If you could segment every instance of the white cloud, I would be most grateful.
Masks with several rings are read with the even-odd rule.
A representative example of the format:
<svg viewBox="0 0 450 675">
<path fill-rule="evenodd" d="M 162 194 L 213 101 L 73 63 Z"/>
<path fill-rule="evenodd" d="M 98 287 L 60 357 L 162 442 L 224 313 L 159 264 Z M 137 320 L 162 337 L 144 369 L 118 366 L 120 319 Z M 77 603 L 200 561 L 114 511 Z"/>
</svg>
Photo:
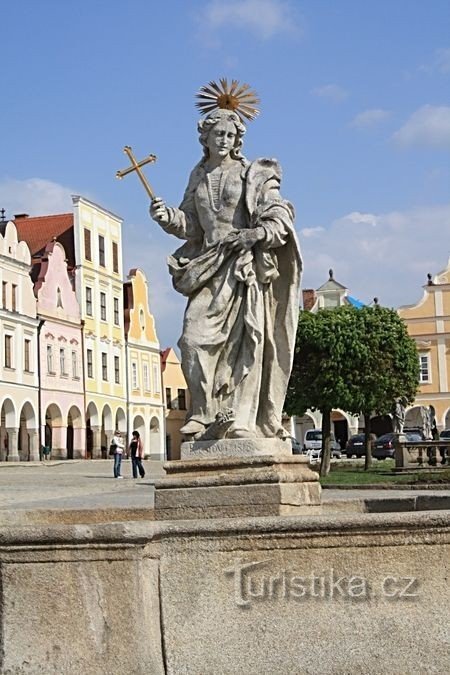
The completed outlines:
<svg viewBox="0 0 450 675">
<path fill-rule="evenodd" d="M 424 105 L 412 114 L 403 126 L 398 131 L 394 133 L 393 138 L 399 145 L 407 147 L 416 145 L 443 148 L 450 148 L 450 106 L 440 106 Z"/>
<path fill-rule="evenodd" d="M 356 128 L 367 128 L 372 127 L 382 122 L 390 116 L 390 111 L 383 109 L 369 109 L 357 114 L 349 125 Z"/>
<path fill-rule="evenodd" d="M 308 228 L 304 228 L 301 230 L 301 234 L 305 237 L 313 237 L 318 235 L 324 231 L 324 228 L 319 226 L 319 227 Z"/>
<path fill-rule="evenodd" d="M 436 50 L 435 55 L 435 65 L 438 71 L 445 74 L 450 72 L 450 48 L 444 48 Z"/>
<path fill-rule="evenodd" d="M 75 192 L 69 188 L 47 180 L 38 178 L 33 178 L 25 180 L 6 179 L 0 183 L 0 207 L 5 208 L 7 218 L 11 219 L 17 213 L 26 213 L 30 215 L 45 215 L 57 213 L 66 213 L 72 211 L 72 204 L 71 195 Z"/>
<path fill-rule="evenodd" d="M 312 90 L 312 94 L 329 100 L 335 103 L 341 102 L 348 97 L 348 93 L 345 89 L 340 86 L 336 84 L 330 84 L 318 87 L 317 87 Z"/>
<path fill-rule="evenodd" d="M 358 211 L 355 211 L 348 214 L 342 218 L 338 221 L 343 227 L 347 224 L 370 225 L 374 227 L 377 223 L 377 218 L 375 215 L 368 213 L 362 213 Z"/>
<path fill-rule="evenodd" d="M 450 48 L 442 48 L 435 50 L 433 58 L 431 63 L 425 65 L 421 65 L 418 70 L 429 74 L 438 72 L 444 75 L 450 73 Z"/>
<path fill-rule="evenodd" d="M 212 0 L 207 3 L 202 12 L 201 21 L 204 30 L 216 32 L 225 27 L 235 28 L 249 31 L 261 39 L 269 39 L 279 34 L 298 32 L 300 28 L 298 22 L 298 18 L 294 16 L 294 12 L 290 3 L 283 0 L 229 0 L 225 2 L 221 0 Z"/>
<path fill-rule="evenodd" d="M 299 235 L 304 263 L 303 288 L 317 288 L 328 279 L 328 269 L 333 267 L 335 279 L 349 289 L 350 294 L 369 304 L 376 295 L 383 305 L 395 307 L 416 303 L 421 297 L 427 273 L 436 274 L 446 266 L 450 250 L 450 203 L 445 205 L 420 207 L 406 211 L 395 211 L 379 214 L 352 212 L 333 221 L 330 227 L 317 232 L 315 237 L 305 237 L 302 230 Z"/>
</svg>

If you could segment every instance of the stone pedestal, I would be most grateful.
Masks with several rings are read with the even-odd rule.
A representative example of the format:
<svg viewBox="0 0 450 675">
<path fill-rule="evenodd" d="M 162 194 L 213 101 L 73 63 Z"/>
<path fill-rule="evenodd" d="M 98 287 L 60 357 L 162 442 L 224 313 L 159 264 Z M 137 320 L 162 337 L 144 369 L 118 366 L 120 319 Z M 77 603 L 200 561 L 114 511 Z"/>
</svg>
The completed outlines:
<svg viewBox="0 0 450 675">
<path fill-rule="evenodd" d="M 280 440 L 285 453 L 278 452 L 273 440 L 266 439 L 274 448 L 275 454 L 249 454 L 245 456 L 232 456 L 233 444 L 235 451 L 242 444 L 241 440 L 221 442 L 223 455 L 167 462 L 164 466 L 168 476 L 155 482 L 155 517 L 160 520 L 173 519 L 213 518 L 255 516 L 312 514 L 321 512 L 319 475 L 309 468 L 307 458 L 286 453 L 286 444 Z M 228 456 L 224 454 L 228 445 Z"/>
</svg>

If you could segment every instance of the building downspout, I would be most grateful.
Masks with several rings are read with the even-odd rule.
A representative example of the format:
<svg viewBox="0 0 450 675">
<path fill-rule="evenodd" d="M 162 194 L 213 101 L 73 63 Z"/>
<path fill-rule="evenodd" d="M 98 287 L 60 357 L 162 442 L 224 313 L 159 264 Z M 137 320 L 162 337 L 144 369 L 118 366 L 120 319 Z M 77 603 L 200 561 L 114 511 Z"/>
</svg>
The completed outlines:
<svg viewBox="0 0 450 675">
<path fill-rule="evenodd" d="M 125 348 L 125 373 L 126 383 L 125 381 L 126 389 L 126 450 L 126 454 L 128 454 L 128 449 L 130 441 L 130 420 L 129 422 L 130 414 L 129 386 L 129 373 L 128 354 L 129 348 L 127 335 L 124 330 Z"/>
<path fill-rule="evenodd" d="M 85 434 L 84 443 L 84 459 L 87 459 L 87 421 L 86 423 L 87 415 L 87 407 L 86 409 L 87 401 L 86 385 L 85 370 L 85 360 L 86 356 L 85 351 L 85 338 L 84 334 L 85 326 L 85 321 L 81 318 L 81 344 L 82 356 L 81 360 L 82 376 L 83 389 L 84 409 L 84 422 L 85 426 L 84 430 Z"/>
<path fill-rule="evenodd" d="M 40 337 L 42 328 L 45 322 L 45 319 L 40 319 L 37 330 L 37 359 L 38 381 L 38 419 L 39 431 L 38 435 L 39 449 L 39 457 L 42 458 L 42 446 L 45 445 L 45 431 L 44 434 L 44 439 L 42 439 L 42 395 L 41 372 L 41 341 Z"/>
</svg>

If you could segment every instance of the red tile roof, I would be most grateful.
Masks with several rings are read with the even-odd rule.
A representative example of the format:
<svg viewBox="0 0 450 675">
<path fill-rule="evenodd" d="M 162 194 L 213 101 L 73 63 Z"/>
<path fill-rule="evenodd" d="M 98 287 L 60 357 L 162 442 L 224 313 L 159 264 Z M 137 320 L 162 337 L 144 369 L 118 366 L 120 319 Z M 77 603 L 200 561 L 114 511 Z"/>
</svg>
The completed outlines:
<svg viewBox="0 0 450 675">
<path fill-rule="evenodd" d="M 54 238 L 61 243 L 64 247 L 68 261 L 69 268 L 75 266 L 75 256 L 73 227 L 74 221 L 72 212 L 63 214 L 32 217 L 19 217 L 14 219 L 18 234 L 19 240 L 25 240 L 29 247 L 33 258 L 44 253 L 46 245 Z"/>
</svg>

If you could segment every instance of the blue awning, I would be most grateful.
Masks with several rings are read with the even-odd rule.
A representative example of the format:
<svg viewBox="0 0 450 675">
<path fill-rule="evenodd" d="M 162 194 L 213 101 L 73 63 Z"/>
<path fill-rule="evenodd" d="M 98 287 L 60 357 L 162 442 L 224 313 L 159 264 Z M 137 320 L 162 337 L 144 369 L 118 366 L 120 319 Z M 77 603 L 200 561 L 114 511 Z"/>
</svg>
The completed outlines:
<svg viewBox="0 0 450 675">
<path fill-rule="evenodd" d="M 366 305 L 359 300 L 349 295 L 346 298 L 350 304 L 358 309 L 362 308 Z"/>
</svg>

